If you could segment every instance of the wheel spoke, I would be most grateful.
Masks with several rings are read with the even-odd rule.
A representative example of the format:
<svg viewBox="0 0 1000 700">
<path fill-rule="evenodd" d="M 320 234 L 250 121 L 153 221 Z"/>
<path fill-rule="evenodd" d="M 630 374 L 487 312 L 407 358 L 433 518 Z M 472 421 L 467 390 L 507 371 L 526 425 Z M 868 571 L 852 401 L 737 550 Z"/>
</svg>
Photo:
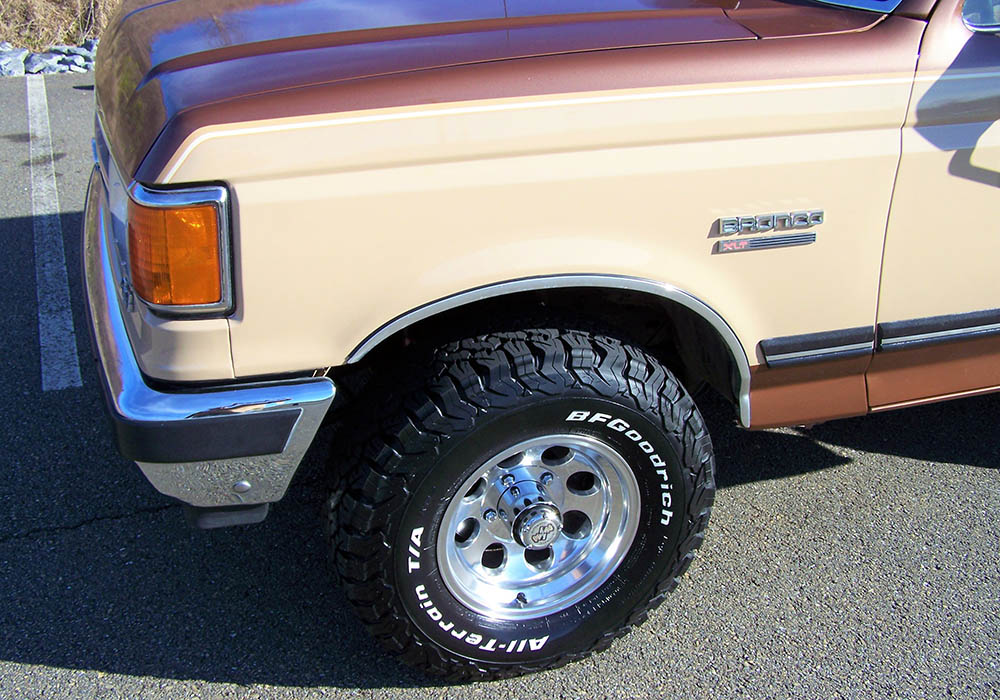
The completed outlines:
<svg viewBox="0 0 1000 700">
<path fill-rule="evenodd" d="M 606 504 L 603 492 L 599 491 L 588 494 L 577 494 L 567 490 L 564 496 L 561 510 L 564 514 L 570 511 L 579 511 L 584 513 L 590 519 L 592 524 L 596 527 L 603 521 Z"/>
<path fill-rule="evenodd" d="M 539 446 L 523 450 L 521 464 L 522 466 L 541 467 L 542 465 L 542 455 L 545 449 L 545 446 Z"/>
<path fill-rule="evenodd" d="M 545 467 L 565 483 L 574 473 L 585 472 L 594 475 L 595 479 L 599 479 L 592 465 L 586 461 L 579 453 L 574 452 L 567 461 L 563 463 Z"/>
<path fill-rule="evenodd" d="M 469 518 L 475 518 L 481 521 L 485 508 L 482 499 L 470 502 L 462 501 L 457 506 L 453 520 L 457 523 Z"/>
<path fill-rule="evenodd" d="M 476 537 L 457 548 L 467 563 L 471 566 L 476 566 L 481 565 L 483 553 L 487 547 L 493 544 L 501 544 L 506 546 L 510 544 L 498 539 L 485 527 L 480 527 L 479 531 Z"/>
<path fill-rule="evenodd" d="M 538 571 L 527 564 L 524 558 L 524 550 L 516 547 L 516 551 L 508 551 L 508 559 L 502 575 L 505 582 L 522 582 L 527 587 L 529 580 L 534 577 L 538 577 Z"/>
<path fill-rule="evenodd" d="M 558 566 L 572 556 L 580 547 L 579 543 L 572 540 L 565 536 L 560 536 L 551 546 L 553 553 L 553 566 Z"/>
</svg>

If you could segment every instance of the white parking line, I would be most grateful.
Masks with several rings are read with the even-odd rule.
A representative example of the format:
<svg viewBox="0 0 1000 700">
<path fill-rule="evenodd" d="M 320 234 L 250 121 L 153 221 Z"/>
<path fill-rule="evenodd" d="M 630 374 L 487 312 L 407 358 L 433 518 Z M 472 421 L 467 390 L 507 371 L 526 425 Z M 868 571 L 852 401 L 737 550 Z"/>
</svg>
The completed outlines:
<svg viewBox="0 0 1000 700">
<path fill-rule="evenodd" d="M 30 74 L 27 78 L 27 103 L 30 139 L 30 161 L 35 262 L 42 391 L 49 391 L 82 386 L 70 301 L 58 197 L 53 164 L 51 135 L 44 77 Z"/>
</svg>

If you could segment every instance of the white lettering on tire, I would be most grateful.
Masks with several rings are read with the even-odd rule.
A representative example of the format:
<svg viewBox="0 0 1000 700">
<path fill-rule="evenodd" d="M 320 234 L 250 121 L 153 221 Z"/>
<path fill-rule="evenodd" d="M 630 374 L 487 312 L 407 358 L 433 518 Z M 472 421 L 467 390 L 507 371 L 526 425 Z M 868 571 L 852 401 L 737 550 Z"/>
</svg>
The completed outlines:
<svg viewBox="0 0 1000 700">
<path fill-rule="evenodd" d="M 660 523 L 664 526 L 668 526 L 673 518 L 672 503 L 672 492 L 673 486 L 665 469 L 666 463 L 655 450 L 655 447 L 625 420 L 603 413 L 594 413 L 584 410 L 571 411 L 565 422 L 577 422 L 600 423 L 617 432 L 622 433 L 630 440 L 636 443 L 640 450 L 649 457 L 650 462 L 660 477 L 661 498 Z"/>
<path fill-rule="evenodd" d="M 415 529 L 411 532 L 410 540 L 412 544 L 407 548 L 410 555 L 407 561 L 408 572 L 411 573 L 416 570 L 420 569 L 420 552 L 419 548 L 421 545 L 422 535 L 424 531 L 423 526 Z"/>
<path fill-rule="evenodd" d="M 444 616 L 433 601 L 424 584 L 418 584 L 414 590 L 420 606 L 432 621 L 436 622 L 443 631 L 448 632 L 455 638 L 479 649 L 491 653 L 500 651 L 508 653 L 523 652 L 526 648 L 530 651 L 540 651 L 549 639 L 549 635 L 538 638 L 515 639 L 503 642 L 491 636 L 484 644 L 485 637 L 478 633 L 471 633 L 464 629 L 457 629 L 453 622 L 444 620 Z"/>
</svg>

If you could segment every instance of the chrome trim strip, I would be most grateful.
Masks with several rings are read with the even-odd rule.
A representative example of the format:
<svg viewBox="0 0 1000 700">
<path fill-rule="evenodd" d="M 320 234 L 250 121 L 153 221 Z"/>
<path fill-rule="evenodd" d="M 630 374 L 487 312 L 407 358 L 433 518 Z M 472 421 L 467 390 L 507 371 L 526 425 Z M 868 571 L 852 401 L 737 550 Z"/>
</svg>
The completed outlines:
<svg viewBox="0 0 1000 700">
<path fill-rule="evenodd" d="M 126 420 L 156 424 L 175 421 L 200 420 L 205 416 L 254 413 L 299 408 L 302 412 L 283 451 L 279 454 L 216 460 L 187 464 L 139 464 L 149 480 L 161 492 L 196 506 L 214 506 L 270 502 L 280 500 L 337 392 L 331 379 L 322 377 L 184 392 L 166 392 L 155 390 L 147 385 L 136 361 L 124 323 L 112 269 L 107 237 L 108 229 L 107 193 L 96 168 L 91 178 L 84 221 L 84 267 L 87 296 L 100 371 L 106 384 L 113 410 Z M 236 493 L 232 486 L 239 481 L 247 481 L 252 487 Z"/>
<path fill-rule="evenodd" d="M 825 356 L 833 354 L 861 352 L 874 352 L 874 343 L 871 341 L 867 342 L 857 343 L 852 344 L 807 350 L 767 356 L 767 360 L 768 364 L 785 361 L 794 360 L 801 360 L 815 356 Z"/>
<path fill-rule="evenodd" d="M 1000 323 L 985 325 L 901 336 L 890 338 L 883 338 L 880 343 L 880 350 L 886 351 L 919 345 L 978 337 L 989 335 L 1000 334 Z"/>
<path fill-rule="evenodd" d="M 650 280 L 610 274 L 564 274 L 516 279 L 467 290 L 420 306 L 393 319 L 372 333 L 347 356 L 346 363 L 356 363 L 387 338 L 413 324 L 443 312 L 474 302 L 520 292 L 562 288 L 594 288 L 627 289 L 665 298 L 678 303 L 693 311 L 711 324 L 729 348 L 740 374 L 739 411 L 741 424 L 747 428 L 750 424 L 750 367 L 745 351 L 734 331 L 714 309 L 692 295 L 671 285 Z"/>
</svg>

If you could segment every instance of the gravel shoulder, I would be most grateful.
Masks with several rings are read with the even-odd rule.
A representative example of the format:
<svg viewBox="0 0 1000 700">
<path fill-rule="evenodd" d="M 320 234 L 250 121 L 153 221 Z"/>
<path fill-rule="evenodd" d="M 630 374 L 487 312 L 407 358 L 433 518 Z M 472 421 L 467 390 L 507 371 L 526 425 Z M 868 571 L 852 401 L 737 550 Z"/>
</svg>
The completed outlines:
<svg viewBox="0 0 1000 700">
<path fill-rule="evenodd" d="M 92 75 L 46 77 L 68 271 L 84 387 L 42 394 L 40 386 L 24 78 L 0 81 L 0 217 L 8 274 L 0 279 L 0 335 L 11 349 L 0 373 L 6 396 L 0 430 L 5 478 L 0 488 L 0 698 L 328 698 L 480 697 L 879 698 L 1000 698 L 1000 441 L 993 417 L 1000 414 L 1000 396 L 988 396 L 817 426 L 811 430 L 739 431 L 724 406 L 702 399 L 718 457 L 720 487 L 705 546 L 681 585 L 643 626 L 587 661 L 526 678 L 457 687 L 422 678 L 389 658 L 370 640 L 329 578 L 320 523 L 326 429 L 286 498 L 259 527 L 205 532 L 186 529 L 179 506 L 156 493 L 112 447 L 88 346 L 82 310 L 78 230 L 89 165 Z"/>
</svg>

